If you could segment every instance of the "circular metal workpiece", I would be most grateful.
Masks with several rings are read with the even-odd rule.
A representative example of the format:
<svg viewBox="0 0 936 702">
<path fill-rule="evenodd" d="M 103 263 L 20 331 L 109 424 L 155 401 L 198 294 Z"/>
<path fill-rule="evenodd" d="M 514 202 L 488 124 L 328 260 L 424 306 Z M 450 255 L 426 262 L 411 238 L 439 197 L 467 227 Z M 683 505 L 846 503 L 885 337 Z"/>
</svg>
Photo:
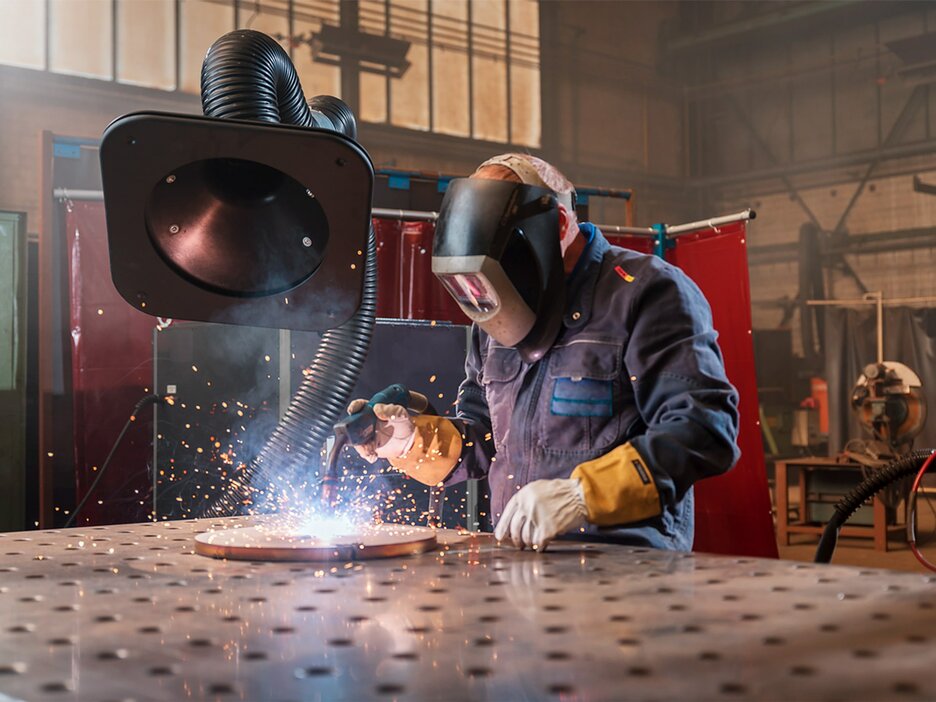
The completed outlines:
<svg viewBox="0 0 936 702">
<path fill-rule="evenodd" d="M 428 528 L 386 524 L 361 527 L 352 533 L 325 536 L 278 530 L 274 523 L 212 530 L 196 535 L 195 540 L 196 553 L 216 558 L 257 561 L 347 561 L 413 555 L 433 550 L 437 545 L 435 530 Z"/>
</svg>

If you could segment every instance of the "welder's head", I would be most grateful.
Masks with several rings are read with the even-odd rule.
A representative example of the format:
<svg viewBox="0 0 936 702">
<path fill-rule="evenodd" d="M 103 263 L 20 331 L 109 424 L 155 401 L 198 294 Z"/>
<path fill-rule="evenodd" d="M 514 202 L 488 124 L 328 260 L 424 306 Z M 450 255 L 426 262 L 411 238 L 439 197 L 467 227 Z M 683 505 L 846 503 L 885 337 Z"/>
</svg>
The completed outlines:
<svg viewBox="0 0 936 702">
<path fill-rule="evenodd" d="M 575 196 L 571 183 L 554 168 L 540 159 L 524 154 L 503 154 L 482 163 L 470 178 L 453 180 L 447 189 L 436 228 L 432 261 L 433 271 L 468 316 L 500 344 L 516 348 L 527 362 L 537 361 L 554 342 L 560 330 L 565 292 L 563 256 L 578 230 L 574 212 Z"/>
</svg>

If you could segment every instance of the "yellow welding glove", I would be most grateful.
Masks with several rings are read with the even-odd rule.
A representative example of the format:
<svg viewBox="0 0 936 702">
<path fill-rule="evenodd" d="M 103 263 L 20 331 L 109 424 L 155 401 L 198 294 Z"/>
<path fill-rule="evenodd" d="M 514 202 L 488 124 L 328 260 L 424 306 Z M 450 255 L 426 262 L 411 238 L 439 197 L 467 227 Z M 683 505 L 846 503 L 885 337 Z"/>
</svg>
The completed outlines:
<svg viewBox="0 0 936 702">
<path fill-rule="evenodd" d="M 408 450 L 401 456 L 389 458 L 390 464 L 410 477 L 430 486 L 438 485 L 446 479 L 459 461 L 462 451 L 462 435 L 458 428 L 447 418 L 430 415 L 417 415 L 413 420 L 415 430 L 413 440 Z"/>
<path fill-rule="evenodd" d="M 597 458 L 578 465 L 572 473 L 571 477 L 580 481 L 588 513 L 588 521 L 599 526 L 611 526 L 641 521 L 661 514 L 662 508 L 660 497 L 653 475 L 643 458 L 631 444 L 627 443 Z"/>
</svg>

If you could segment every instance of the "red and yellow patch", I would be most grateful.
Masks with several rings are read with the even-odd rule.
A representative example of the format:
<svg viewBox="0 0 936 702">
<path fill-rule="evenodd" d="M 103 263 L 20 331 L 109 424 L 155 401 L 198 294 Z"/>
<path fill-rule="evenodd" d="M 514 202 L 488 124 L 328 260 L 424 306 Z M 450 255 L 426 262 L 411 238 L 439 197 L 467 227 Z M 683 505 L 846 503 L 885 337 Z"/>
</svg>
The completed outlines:
<svg viewBox="0 0 936 702">
<path fill-rule="evenodd" d="M 631 283 L 636 279 L 631 275 L 625 271 L 620 265 L 614 267 L 615 272 L 626 282 Z"/>
</svg>

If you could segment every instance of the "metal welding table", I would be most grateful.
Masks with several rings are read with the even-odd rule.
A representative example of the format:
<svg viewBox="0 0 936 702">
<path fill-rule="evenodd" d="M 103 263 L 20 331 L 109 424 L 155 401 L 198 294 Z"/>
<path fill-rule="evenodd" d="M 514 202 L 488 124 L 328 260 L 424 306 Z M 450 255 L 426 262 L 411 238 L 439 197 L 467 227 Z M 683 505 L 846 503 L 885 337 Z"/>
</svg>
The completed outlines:
<svg viewBox="0 0 936 702">
<path fill-rule="evenodd" d="M 773 700 L 936 699 L 936 577 L 789 562 L 665 552 L 599 544 L 561 543 L 543 554 L 498 547 L 490 537 L 441 532 L 442 549 L 415 557 L 329 564 L 216 561 L 193 553 L 193 536 L 211 525 L 207 520 L 0 534 L 0 700 L 391 700 L 574 700 L 769 699 Z"/>
</svg>

